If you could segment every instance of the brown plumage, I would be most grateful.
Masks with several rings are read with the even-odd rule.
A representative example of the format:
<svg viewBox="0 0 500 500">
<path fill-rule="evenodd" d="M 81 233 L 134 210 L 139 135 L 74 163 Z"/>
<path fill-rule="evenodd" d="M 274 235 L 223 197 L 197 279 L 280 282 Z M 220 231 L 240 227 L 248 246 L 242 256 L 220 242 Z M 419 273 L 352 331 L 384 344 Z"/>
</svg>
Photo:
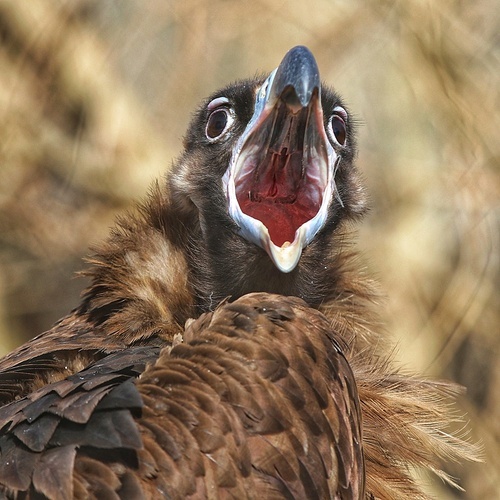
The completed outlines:
<svg viewBox="0 0 500 500">
<path fill-rule="evenodd" d="M 363 456 L 359 444 L 361 440 L 360 410 L 354 378 L 340 347 L 343 340 L 331 331 L 328 320 L 317 311 L 311 311 L 300 299 L 262 294 L 252 294 L 220 307 L 213 313 L 203 315 L 185 330 L 183 342 L 162 351 L 153 347 L 134 347 L 107 357 L 77 375 L 40 389 L 27 398 L 2 409 L 0 425 L 9 431 L 9 437 L 0 439 L 8 464 L 0 473 L 2 482 L 12 489 L 36 490 L 52 498 L 84 497 L 87 490 L 97 498 L 111 497 L 113 492 L 124 498 L 165 496 L 171 498 L 228 496 L 235 498 L 253 497 L 357 498 L 363 490 Z M 131 379 L 142 372 L 136 383 Z"/>
<path fill-rule="evenodd" d="M 161 185 L 157 184 L 137 213 L 120 219 L 109 240 L 96 249 L 86 273 L 92 280 L 79 307 L 53 327 L 0 361 L 0 454 L 0 491 L 14 497 L 44 495 L 50 498 L 86 497 L 186 496 L 292 498 L 425 498 L 411 473 L 412 466 L 430 468 L 446 479 L 440 461 L 475 459 L 476 449 L 445 430 L 453 418 L 446 397 L 459 389 L 452 385 L 401 375 L 382 352 L 384 342 L 372 331 L 376 325 L 370 304 L 374 295 L 348 244 L 348 224 L 365 212 L 364 197 L 354 165 L 355 144 L 352 120 L 336 93 L 320 86 L 317 65 L 307 48 L 294 48 L 270 77 L 239 82 L 215 93 L 198 109 L 186 136 L 183 153 Z"/>
</svg>

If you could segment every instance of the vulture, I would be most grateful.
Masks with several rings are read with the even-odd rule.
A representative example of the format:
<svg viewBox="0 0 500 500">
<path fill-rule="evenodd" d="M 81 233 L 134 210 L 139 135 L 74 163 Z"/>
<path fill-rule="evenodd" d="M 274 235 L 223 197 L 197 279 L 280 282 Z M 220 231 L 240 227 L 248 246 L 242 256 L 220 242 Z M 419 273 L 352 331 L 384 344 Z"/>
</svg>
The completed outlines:
<svg viewBox="0 0 500 500">
<path fill-rule="evenodd" d="M 451 410 L 450 401 L 460 390 L 456 385 L 406 374 L 397 369 L 377 325 L 375 288 L 364 272 L 350 240 L 351 227 L 366 211 L 365 195 L 355 166 L 356 144 L 353 116 L 337 93 L 321 83 L 317 63 L 307 47 L 291 48 L 276 70 L 265 76 L 236 82 L 208 96 L 195 114 L 186 134 L 182 154 L 136 210 L 119 219 L 107 240 L 95 248 L 84 272 L 90 279 L 79 306 L 51 328 L 0 360 L 0 497 L 64 499 L 206 498 L 371 499 L 428 498 L 413 469 L 428 469 L 450 484 L 459 487 L 443 470 L 443 461 L 477 460 L 477 447 L 449 427 L 462 419 Z"/>
</svg>

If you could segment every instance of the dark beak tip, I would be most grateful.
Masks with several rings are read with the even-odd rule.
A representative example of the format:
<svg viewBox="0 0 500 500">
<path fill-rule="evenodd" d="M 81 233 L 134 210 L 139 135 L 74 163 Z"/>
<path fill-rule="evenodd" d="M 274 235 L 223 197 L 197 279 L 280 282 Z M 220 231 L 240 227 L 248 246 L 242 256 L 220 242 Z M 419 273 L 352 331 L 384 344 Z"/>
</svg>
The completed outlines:
<svg viewBox="0 0 500 500">
<path fill-rule="evenodd" d="M 291 89 L 295 90 L 296 96 L 303 107 L 308 105 L 315 89 L 320 89 L 320 83 L 319 70 L 315 59 L 311 51 L 306 46 L 296 46 L 288 51 L 279 66 L 276 73 L 273 85 L 273 92 L 276 97 L 281 96 L 284 92 L 288 95 L 293 95 L 288 91 Z"/>
</svg>

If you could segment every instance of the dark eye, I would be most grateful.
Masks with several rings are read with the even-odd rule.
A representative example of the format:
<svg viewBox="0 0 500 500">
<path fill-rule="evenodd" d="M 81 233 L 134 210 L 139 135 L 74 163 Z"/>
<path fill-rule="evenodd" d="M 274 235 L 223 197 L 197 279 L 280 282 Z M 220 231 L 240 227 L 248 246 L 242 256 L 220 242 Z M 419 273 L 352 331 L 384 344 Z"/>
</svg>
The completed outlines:
<svg viewBox="0 0 500 500">
<path fill-rule="evenodd" d="M 330 130 L 333 137 L 339 145 L 344 146 L 346 142 L 346 124 L 344 118 L 338 114 L 334 113 L 330 119 L 329 126 L 330 124 Z"/>
<path fill-rule="evenodd" d="M 206 136 L 209 140 L 214 140 L 218 138 L 226 132 L 229 128 L 232 123 L 233 119 L 229 110 L 225 107 L 223 108 L 215 109 L 209 116 L 205 130 Z"/>
</svg>

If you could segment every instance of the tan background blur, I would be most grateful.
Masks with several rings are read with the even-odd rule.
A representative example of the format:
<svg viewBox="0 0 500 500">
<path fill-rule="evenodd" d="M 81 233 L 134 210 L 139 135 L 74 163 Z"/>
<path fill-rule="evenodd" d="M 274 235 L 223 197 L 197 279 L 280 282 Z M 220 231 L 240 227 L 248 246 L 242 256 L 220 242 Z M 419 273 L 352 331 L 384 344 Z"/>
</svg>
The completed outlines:
<svg viewBox="0 0 500 500">
<path fill-rule="evenodd" d="M 43 330 L 76 305 L 85 281 L 72 278 L 90 244 L 104 238 L 115 215 L 145 194 L 151 181 L 163 173 L 180 151 L 182 137 L 191 114 L 200 99 L 231 80 L 274 69 L 290 46 L 306 44 L 316 55 L 323 79 L 334 86 L 345 98 L 360 123 L 359 162 L 371 195 L 372 210 L 360 231 L 360 245 L 371 273 L 378 278 L 388 300 L 379 306 L 387 328 L 399 347 L 396 357 L 406 368 L 429 375 L 449 377 L 469 387 L 462 404 L 472 420 L 473 436 L 484 440 L 486 463 L 451 470 L 468 490 L 466 494 L 452 492 L 434 483 L 436 498 L 500 499 L 500 306 L 499 302 L 500 82 L 500 10 L 497 0 L 305 1 L 260 0 L 104 1 L 0 1 L 0 355 Z"/>
</svg>

